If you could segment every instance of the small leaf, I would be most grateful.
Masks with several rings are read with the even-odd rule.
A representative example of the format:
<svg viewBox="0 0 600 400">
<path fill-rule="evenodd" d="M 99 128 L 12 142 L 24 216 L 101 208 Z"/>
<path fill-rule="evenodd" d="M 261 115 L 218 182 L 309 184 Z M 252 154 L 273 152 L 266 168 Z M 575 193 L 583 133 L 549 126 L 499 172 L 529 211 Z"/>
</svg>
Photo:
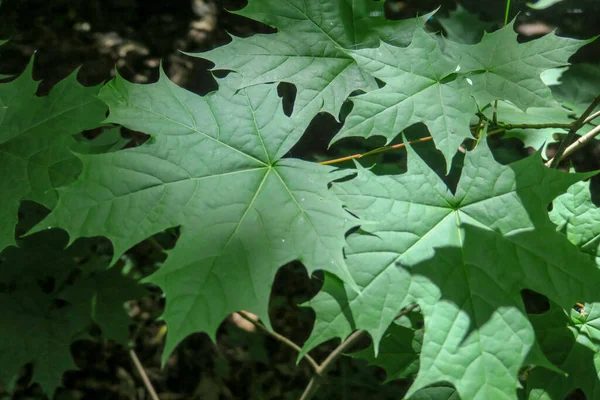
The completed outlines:
<svg viewBox="0 0 600 400">
<path fill-rule="evenodd" d="M 20 202 L 25 199 L 32 200 L 51 208 L 57 201 L 56 188 L 74 180 L 80 167 L 75 156 L 68 150 L 75 142 L 71 136 L 82 131 L 100 126 L 105 116 L 106 106 L 96 97 L 100 87 L 83 87 L 77 81 L 75 72 L 55 86 L 47 97 L 39 97 L 35 95 L 38 85 L 32 78 L 33 57 L 27 69 L 22 75 L 7 83 L 0 83 L 0 174 L 11 178 L 0 180 L 0 220 L 0 252 L 8 246 L 15 245 L 15 229 Z"/>
</svg>

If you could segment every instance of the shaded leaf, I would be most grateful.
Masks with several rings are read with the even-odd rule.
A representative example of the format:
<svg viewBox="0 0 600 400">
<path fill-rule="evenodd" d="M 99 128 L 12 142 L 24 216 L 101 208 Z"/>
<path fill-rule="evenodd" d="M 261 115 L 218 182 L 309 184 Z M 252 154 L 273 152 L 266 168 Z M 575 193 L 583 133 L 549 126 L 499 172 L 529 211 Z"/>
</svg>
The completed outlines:
<svg viewBox="0 0 600 400">
<path fill-rule="evenodd" d="M 122 275 L 119 269 L 104 270 L 109 261 L 90 253 L 90 241 L 79 241 L 64 251 L 67 237 L 57 232 L 46 231 L 19 241 L 19 247 L 10 247 L 0 254 L 0 324 L 8 329 L 0 330 L 0 382 L 9 382 L 26 363 L 33 363 L 33 373 L 32 382 L 41 384 L 42 389 L 51 397 L 60 384 L 65 371 L 76 369 L 70 350 L 73 341 L 86 338 L 92 322 L 99 325 L 105 338 L 125 342 L 128 337 L 128 327 L 131 322 L 123 306 L 125 302 L 142 296 L 147 292 L 133 280 Z"/>
<path fill-rule="evenodd" d="M 375 356 L 373 346 L 352 354 L 353 357 L 365 359 L 372 365 L 382 367 L 386 372 L 386 382 L 411 376 L 416 374 L 419 368 L 419 356 L 423 334 L 422 330 L 417 330 L 392 323 L 381 341 L 380 348 L 377 356 Z"/>
<path fill-rule="evenodd" d="M 552 307 L 550 311 L 540 315 L 531 315 L 530 319 L 536 331 L 536 336 L 542 348 L 552 362 L 564 370 L 566 374 L 561 374 L 541 368 L 534 369 L 527 380 L 528 399 L 550 400 L 560 398 L 564 398 L 573 390 L 578 388 L 582 390 L 588 399 L 594 399 L 600 397 L 600 386 L 599 382 L 600 370 L 600 305 L 596 303 L 586 303 L 581 316 L 576 310 L 565 311 L 556 306 Z"/>
<path fill-rule="evenodd" d="M 0 220 L 0 252 L 8 246 L 15 245 L 15 229 L 20 202 L 26 199 L 35 201 L 51 208 L 57 201 L 55 188 L 75 180 L 79 167 L 78 161 L 68 149 L 74 142 L 73 135 L 82 131 L 100 126 L 106 112 L 106 106 L 96 97 L 100 87 L 84 87 L 78 84 L 75 72 L 54 87 L 48 96 L 40 97 L 35 95 L 38 85 L 31 77 L 33 65 L 33 58 L 26 71 L 16 79 L 7 83 L 0 83 L 0 175 L 10 178 L 0 180 Z"/>
<path fill-rule="evenodd" d="M 598 78 L 600 75 L 600 67 L 590 64 L 575 64 L 570 66 L 566 72 L 562 75 L 560 85 L 552 87 L 552 93 L 557 100 L 566 107 L 574 111 L 577 116 L 581 115 L 593 101 L 596 96 L 600 95 L 600 82 Z"/>
<path fill-rule="evenodd" d="M 438 17 L 437 20 L 444 29 L 445 33 L 445 37 L 449 40 L 459 43 L 466 44 L 474 44 L 480 41 L 485 31 L 491 31 L 492 24 L 480 20 L 477 15 L 473 14 L 459 4 L 456 9 L 450 12 L 448 17 Z"/>
<path fill-rule="evenodd" d="M 547 204 L 572 184 L 587 176 L 563 173 L 545 168 L 539 154 L 503 167 L 494 160 L 485 143 L 481 142 L 477 149 L 467 154 L 456 194 L 451 193 L 436 174 L 409 149 L 408 173 L 396 176 L 377 176 L 361 168 L 356 179 L 333 186 L 351 211 L 365 221 L 374 221 L 361 226 L 366 231 L 350 234 L 346 251 L 348 265 L 362 291 L 360 296 L 354 294 L 335 278 L 328 276 L 322 291 L 309 303 L 317 315 L 315 327 L 305 346 L 304 352 L 335 336 L 343 339 L 355 329 L 367 329 L 377 347 L 385 330 L 403 307 L 415 302 L 420 306 L 425 318 L 425 329 L 418 376 L 408 395 L 433 383 L 448 382 L 454 385 L 463 398 L 499 398 L 516 399 L 517 377 L 520 367 L 534 344 L 534 333 L 523 306 L 519 291 L 528 288 L 543 294 L 567 308 L 579 300 L 597 298 L 600 275 L 593 262 L 555 230 L 547 215 Z"/>
</svg>

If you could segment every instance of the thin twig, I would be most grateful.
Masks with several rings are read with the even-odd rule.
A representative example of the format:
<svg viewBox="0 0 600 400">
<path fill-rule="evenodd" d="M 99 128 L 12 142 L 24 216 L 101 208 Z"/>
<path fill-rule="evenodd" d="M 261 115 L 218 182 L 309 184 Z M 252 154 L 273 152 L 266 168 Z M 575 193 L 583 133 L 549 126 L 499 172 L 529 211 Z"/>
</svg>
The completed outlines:
<svg viewBox="0 0 600 400">
<path fill-rule="evenodd" d="M 497 99 L 494 103 L 493 116 L 493 121 L 494 125 L 497 125 L 498 123 L 497 110 L 498 112 L 498 101 Z"/>
<path fill-rule="evenodd" d="M 497 126 L 506 129 L 504 130 L 517 129 L 537 129 L 554 128 L 569 129 L 574 125 L 571 123 L 551 123 L 529 124 L 510 124 L 498 123 Z"/>
<path fill-rule="evenodd" d="M 296 352 L 301 353 L 302 351 L 301 347 L 296 344 L 292 341 L 286 337 L 282 335 L 268 329 L 261 323 L 253 319 L 243 311 L 239 311 L 238 314 L 258 328 L 262 331 L 291 348 L 295 350 Z M 306 354 L 304 357 L 311 366 L 316 373 L 319 369 L 319 365 L 310 355 Z"/>
<path fill-rule="evenodd" d="M 508 124 L 501 122 L 495 122 L 481 112 L 476 113 L 482 120 L 486 121 L 491 124 L 505 130 L 516 129 L 534 129 L 557 128 L 568 129 L 572 127 L 574 123 L 551 123 L 529 124 Z"/>
<path fill-rule="evenodd" d="M 565 139 L 561 141 L 553 159 L 549 163 L 549 167 L 553 168 L 557 167 L 560 162 L 563 158 L 566 148 L 570 145 L 578 130 L 584 125 L 586 120 L 594 110 L 600 103 L 600 96 L 597 96 L 587 109 L 584 112 L 572 125 Z"/>
<path fill-rule="evenodd" d="M 565 158 L 571 155 L 576 151 L 588 144 L 592 139 L 600 134 L 600 126 L 598 126 L 593 129 L 581 137 L 568 147 L 565 150 L 561 158 Z M 545 165 L 550 166 L 554 160 L 554 159 L 549 160 Z"/>
<path fill-rule="evenodd" d="M 586 124 L 590 122 L 596 118 L 600 116 L 600 111 L 597 111 L 597 112 L 589 116 L 584 122 L 584 124 Z"/>
<path fill-rule="evenodd" d="M 155 249 L 162 253 L 165 253 L 166 251 L 164 247 L 153 237 L 150 237 L 146 239 Z"/>
<path fill-rule="evenodd" d="M 363 337 L 367 334 L 367 330 L 357 330 L 347 338 L 332 352 L 329 355 L 318 367 L 314 376 L 312 377 L 299 400 L 308 400 L 313 397 L 329 369 L 333 366 L 335 361 L 346 351 L 352 347 Z M 415 304 L 402 310 L 395 318 L 396 319 L 401 317 L 411 312 L 419 306 Z"/>
<path fill-rule="evenodd" d="M 568 129 L 572 127 L 575 121 L 572 123 L 554 123 L 526 124 L 508 124 L 501 122 L 495 122 L 481 112 L 476 113 L 482 120 L 486 121 L 491 124 L 505 130 L 516 129 L 534 129 L 557 128 Z"/>
<path fill-rule="evenodd" d="M 422 138 L 413 140 L 408 142 L 389 146 L 385 146 L 374 149 L 365 153 L 357 154 L 352 155 L 336 159 L 319 162 L 319 164 L 326 165 L 334 164 L 350 160 L 357 159 L 382 152 L 400 148 L 404 147 L 407 144 L 411 145 L 416 143 L 428 141 L 433 139 L 432 136 Z"/>
<path fill-rule="evenodd" d="M 504 25 L 505 27 L 508 23 L 510 9 L 511 1 L 509 0 L 507 0 L 506 3 L 505 15 L 504 20 Z"/>
<path fill-rule="evenodd" d="M 494 130 L 493 130 L 486 133 L 487 138 L 488 137 L 496 134 L 505 132 L 507 130 L 503 128 L 499 128 Z"/>
<path fill-rule="evenodd" d="M 152 400 L 160 400 L 153 386 L 135 352 L 133 349 L 129 349 L 129 354 L 132 361 L 146 388 Z"/>
</svg>

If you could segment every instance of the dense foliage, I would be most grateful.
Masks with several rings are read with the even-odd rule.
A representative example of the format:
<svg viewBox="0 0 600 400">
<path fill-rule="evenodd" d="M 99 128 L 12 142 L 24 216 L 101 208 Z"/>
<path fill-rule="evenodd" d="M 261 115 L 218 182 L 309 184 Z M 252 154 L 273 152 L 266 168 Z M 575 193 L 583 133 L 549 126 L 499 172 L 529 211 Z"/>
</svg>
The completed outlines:
<svg viewBox="0 0 600 400">
<path fill-rule="evenodd" d="M 326 279 L 319 293 L 305 305 L 315 311 L 314 327 L 299 357 L 332 338 L 350 345 L 357 333 L 370 335 L 372 346 L 353 355 L 385 368 L 388 380 L 409 379 L 412 383 L 406 397 L 438 399 L 561 399 L 578 388 L 590 399 L 600 396 L 598 315 L 600 296 L 599 242 L 600 214 L 590 191 L 589 174 L 555 169 L 576 134 L 595 138 L 600 69 L 589 65 L 568 66 L 570 57 L 589 42 L 550 34 L 520 44 L 512 22 L 481 37 L 486 22 L 464 25 L 465 9 L 438 20 L 446 35 L 432 30 L 429 22 L 436 12 L 405 20 L 386 20 L 382 3 L 369 0 L 252 0 L 239 14 L 275 28 L 277 32 L 232 39 L 228 45 L 189 55 L 213 61 L 216 70 L 229 71 L 217 78 L 218 90 L 201 97 L 176 85 L 162 71 L 158 83 L 134 84 L 119 76 L 101 86 L 83 87 L 72 73 L 46 96 L 36 96 L 38 84 L 32 78 L 33 58 L 23 74 L 0 82 L 0 252 L 0 382 L 10 386 L 24 364 L 33 363 L 33 380 L 52 396 L 65 371 L 76 368 L 70 354 L 70 343 L 89 334 L 91 324 L 100 328 L 104 337 L 126 343 L 128 319 L 123 303 L 144 296 L 144 284 L 159 287 L 167 300 L 163 317 L 168 327 L 163 364 L 181 341 L 194 332 L 206 332 L 214 341 L 221 322 L 234 311 L 253 312 L 269 328 L 269 299 L 275 275 L 282 265 L 299 260 L 310 274 L 320 270 Z M 291 152 L 318 113 L 328 113 L 343 124 L 329 144 L 334 148 L 354 138 L 384 137 L 386 147 L 319 163 L 292 157 Z M 125 253 L 137 244 L 171 228 L 178 228 L 179 238 L 162 266 L 138 284 L 121 269 Z M 514 137 L 535 150 L 529 156 L 510 163 L 500 163 L 492 144 Z M 367 155 L 406 147 L 407 165 L 382 171 L 369 163 Z M 115 125 L 151 136 L 140 146 L 127 146 Z M 295 85 L 293 108 L 286 111 L 278 91 L 281 83 Z M 112 244 L 112 258 L 96 250 L 101 236 Z M 550 161 L 547 146 L 563 142 Z M 551 7 L 558 0 L 540 1 L 534 7 Z M 81 133 L 93 129 L 102 133 L 93 139 Z M 316 375 L 325 374 L 328 364 L 315 367 Z M 546 309 L 532 311 L 546 301 Z M 565 155 L 579 149 L 577 142 Z"/>
</svg>

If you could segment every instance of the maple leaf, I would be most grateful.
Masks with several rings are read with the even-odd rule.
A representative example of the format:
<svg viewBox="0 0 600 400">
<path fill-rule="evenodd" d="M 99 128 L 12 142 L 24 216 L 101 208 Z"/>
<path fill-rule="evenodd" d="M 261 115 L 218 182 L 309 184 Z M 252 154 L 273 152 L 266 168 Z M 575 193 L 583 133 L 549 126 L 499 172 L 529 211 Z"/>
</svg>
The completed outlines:
<svg viewBox="0 0 600 400">
<path fill-rule="evenodd" d="M 215 63 L 217 69 L 234 70 L 243 76 L 238 88 L 264 83 L 277 82 L 293 83 L 298 90 L 294 104 L 294 114 L 303 110 L 311 116 L 321 111 L 328 112 L 337 118 L 343 103 L 350 93 L 358 90 L 367 91 L 377 88 L 375 80 L 359 67 L 352 58 L 342 50 L 375 45 L 380 39 L 398 45 L 408 45 L 415 28 L 423 25 L 432 14 L 409 20 L 392 21 L 386 20 L 383 10 L 383 3 L 370 0 L 251 0 L 247 7 L 235 13 L 262 22 L 279 30 L 276 34 L 260 34 L 244 39 L 233 37 L 231 43 L 206 52 L 188 55 L 207 59 Z"/>
<path fill-rule="evenodd" d="M 526 110 L 530 107 L 555 107 L 559 104 L 553 99 L 550 89 L 541 81 L 540 74 L 547 69 L 568 65 L 568 60 L 579 48 L 592 41 L 558 37 L 553 32 L 541 38 L 524 43 L 518 43 L 513 21 L 504 27 L 492 33 L 485 33 L 482 39 L 478 44 L 472 45 L 461 44 L 450 41 L 446 42 L 449 51 L 459 62 L 461 73 L 471 73 L 470 77 L 473 85 L 473 94 L 480 107 L 484 106 L 495 100 L 508 100 L 521 109 Z"/>
<path fill-rule="evenodd" d="M 566 311 L 554 305 L 545 313 L 538 315 L 531 315 L 530 319 L 536 331 L 536 337 L 542 348 L 552 362 L 565 372 L 563 374 L 545 369 L 536 368 L 531 371 L 527 380 L 527 391 L 529 399 L 548 400 L 562 398 L 566 398 L 569 393 L 578 388 L 584 392 L 587 398 L 596 398 L 600 392 L 598 377 L 600 373 L 600 334 L 600 303 L 586 303 L 582 313 L 572 309 Z"/>
<path fill-rule="evenodd" d="M 584 252 L 595 258 L 600 266 L 600 209 L 594 204 L 591 193 L 590 186 L 590 181 L 586 182 L 580 182 L 571 186 L 566 193 L 556 198 L 553 203 L 553 209 L 549 214 L 551 219 L 557 226 L 557 230 L 565 234 L 570 241 Z"/>
<path fill-rule="evenodd" d="M 60 385 L 64 371 L 77 369 L 70 354 L 70 346 L 73 341 L 82 337 L 87 325 L 87 319 L 65 313 L 54 308 L 54 297 L 31 288 L 15 293 L 0 293 L 0 304 L 3 310 L 1 320 L 2 326 L 10 326 L 10 329 L 3 329 L 0 339 L 0 361 L 3 367 L 0 371 L 0 381 L 7 383 L 18 373 L 20 367 L 29 362 L 34 362 L 34 370 L 32 381 L 40 384 L 51 397 Z"/>
<path fill-rule="evenodd" d="M 600 281 L 600 273 L 587 255 L 583 254 L 555 229 L 547 214 L 547 204 L 572 184 L 590 175 L 563 173 L 544 167 L 539 153 L 507 166 L 498 165 L 483 140 L 474 151 L 468 152 L 455 195 L 450 191 L 437 175 L 408 147 L 408 173 L 396 176 L 377 176 L 360 167 L 356 179 L 334 185 L 334 190 L 352 212 L 364 221 L 374 221 L 362 225 L 363 230 L 349 235 L 346 251 L 348 266 L 361 290 L 360 296 L 351 292 L 335 277 L 327 276 L 323 289 L 309 304 L 317 314 L 314 330 L 304 346 L 303 353 L 324 341 L 337 337 L 343 339 L 356 329 L 365 329 L 372 336 L 376 350 L 384 332 L 402 308 L 414 302 L 419 304 L 425 319 L 425 330 L 421 352 L 419 374 L 409 393 L 438 382 L 446 381 L 454 385 L 462 398 L 499 398 L 516 399 L 517 374 L 525 358 L 534 346 L 534 333 L 525 313 L 520 293 L 525 287 L 542 293 L 566 309 L 581 299 L 594 301 L 598 296 L 596 288 Z"/>
<path fill-rule="evenodd" d="M 423 334 L 422 329 L 416 330 L 412 328 L 392 323 L 381 341 L 380 348 L 376 357 L 373 345 L 365 349 L 352 354 L 353 357 L 365 359 L 370 365 L 382 367 L 386 372 L 386 382 L 396 379 L 414 376 L 418 371 L 419 365 L 418 363 Z"/>
<path fill-rule="evenodd" d="M 109 154 L 81 156 L 83 171 L 77 182 L 60 190 L 59 202 L 53 211 L 38 227 L 54 226 L 66 229 L 72 239 L 100 235 L 110 238 L 114 248 L 114 262 L 125 251 L 137 243 L 168 228 L 181 226 L 181 237 L 162 268 L 147 280 L 161 286 L 167 297 L 165 319 L 169 327 L 164 360 L 182 339 L 193 332 L 206 331 L 214 340 L 217 327 L 229 313 L 243 309 L 255 313 L 268 324 L 267 304 L 274 275 L 280 266 L 294 260 L 301 260 L 310 272 L 319 269 L 335 273 L 353 285 L 343 258 L 344 234 L 357 221 L 342 208 L 342 204 L 327 188 L 329 181 L 345 176 L 347 172 L 294 159 L 280 159 L 298 139 L 310 119 L 291 119 L 284 115 L 275 85 L 262 85 L 235 92 L 235 76 L 220 82 L 220 91 L 201 97 L 176 86 L 161 72 L 160 81 L 150 85 L 134 85 L 118 77 L 105 87 L 99 95 L 110 107 L 109 121 L 152 135 L 152 139 L 140 147 Z"/>
<path fill-rule="evenodd" d="M 552 86 L 552 92 L 555 98 L 564 106 L 574 111 L 577 116 L 582 114 L 600 93 L 600 84 L 598 80 L 600 73 L 600 68 L 592 64 L 573 64 L 561 76 L 560 84 Z"/>
<path fill-rule="evenodd" d="M 366 49 L 348 52 L 356 61 L 361 68 L 386 83 L 385 87 L 351 98 L 354 106 L 341 130 L 331 142 L 347 137 L 355 136 L 368 138 L 377 135 L 384 136 L 388 143 L 396 137 L 401 130 L 420 122 L 425 124 L 429 129 L 437 147 L 445 157 L 449 172 L 452 158 L 465 138 L 471 138 L 469 124 L 471 117 L 477 110 L 476 106 L 471 97 L 471 87 L 463 78 L 455 76 L 457 62 L 441 53 L 438 42 L 422 29 L 416 29 L 410 45 L 406 48 L 401 48 L 382 43 L 375 49 Z"/>
<path fill-rule="evenodd" d="M 140 298 L 148 292 L 134 280 L 126 277 L 117 267 L 106 270 L 89 274 L 75 284 L 60 292 L 60 298 L 70 303 L 73 308 L 72 312 L 89 316 L 93 322 L 101 328 L 104 337 L 125 345 L 129 339 L 128 325 L 132 322 L 126 312 L 124 305 L 127 301 Z"/>
<path fill-rule="evenodd" d="M 124 276 L 118 268 L 106 270 L 107 260 L 90 253 L 90 241 L 79 241 L 65 250 L 66 236 L 57 232 L 45 231 L 18 242 L 19 246 L 7 248 L 0 255 L 0 286 L 11 290 L 0 289 L 0 307 L 3 311 L 0 317 L 0 324 L 10 329 L 3 329 L 0 333 L 0 382 L 8 383 L 25 363 L 33 363 L 33 382 L 39 383 L 44 391 L 51 397 L 61 383 L 63 372 L 77 368 L 72 358 L 70 349 L 73 341 L 86 338 L 92 322 L 99 325 L 105 338 L 126 343 L 130 320 L 123 306 L 126 301 L 141 297 L 147 292 L 133 280 Z M 53 281 L 53 291 L 43 290 L 39 282 Z M 73 281 L 74 269 L 79 269 L 78 278 Z M 84 265 L 77 260 L 88 259 Z"/>
<path fill-rule="evenodd" d="M 459 43 L 466 44 L 474 44 L 480 41 L 485 31 L 490 30 L 493 24 L 489 22 L 485 22 L 479 19 L 478 16 L 470 12 L 462 6 L 458 4 L 456 9 L 450 12 L 448 17 L 438 17 L 437 20 L 444 29 L 445 33 L 445 37 L 449 40 Z"/>
<path fill-rule="evenodd" d="M 38 85 L 31 77 L 33 66 L 33 57 L 24 73 L 12 81 L 0 84 L 0 174 L 11 179 L 0 179 L 0 220 L 0 251 L 7 247 L 15 244 L 15 227 L 17 223 L 17 214 L 21 200 L 33 200 L 51 208 L 58 199 L 54 189 L 75 179 L 78 169 L 78 161 L 68 148 L 76 143 L 72 136 L 84 130 L 100 126 L 106 112 L 106 106 L 96 97 L 100 87 L 83 87 L 77 81 L 75 72 L 55 86 L 47 97 L 35 97 Z"/>
</svg>

